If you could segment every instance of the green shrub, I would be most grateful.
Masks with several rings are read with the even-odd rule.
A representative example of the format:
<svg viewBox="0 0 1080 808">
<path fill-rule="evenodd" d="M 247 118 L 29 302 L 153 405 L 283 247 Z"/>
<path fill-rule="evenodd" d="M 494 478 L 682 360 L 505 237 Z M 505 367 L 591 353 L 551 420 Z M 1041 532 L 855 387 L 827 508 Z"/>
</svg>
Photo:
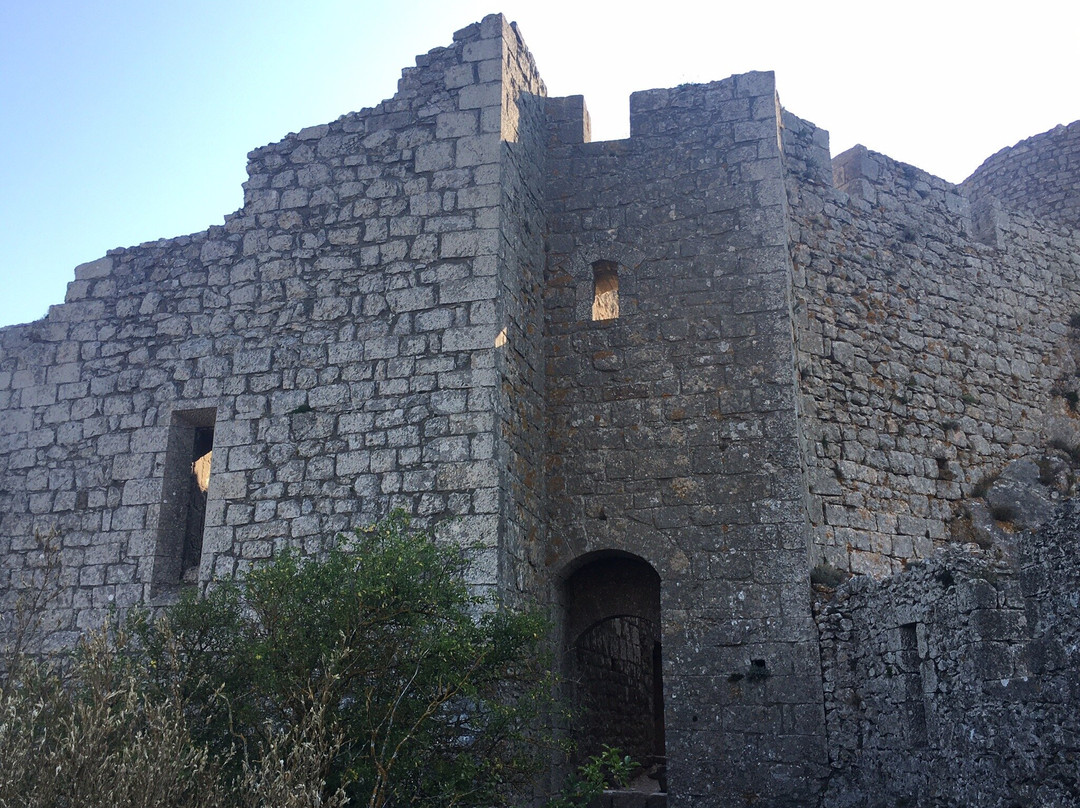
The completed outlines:
<svg viewBox="0 0 1080 808">
<path fill-rule="evenodd" d="M 222 754 L 236 742 L 246 747 L 248 759 L 261 760 L 270 739 L 300 725 L 313 710 L 321 711 L 324 728 L 338 739 L 325 771 L 327 796 L 343 787 L 353 801 L 377 808 L 386 805 L 501 805 L 510 802 L 546 761 L 548 734 L 539 729 L 552 691 L 549 658 L 544 652 L 548 625 L 535 614 L 510 611 L 471 591 L 464 581 L 465 552 L 437 544 L 429 533 L 412 529 L 405 515 L 396 514 L 374 526 L 336 539 L 315 559 L 288 549 L 237 581 L 220 583 L 204 598 L 186 597 L 159 622 L 144 621 L 139 628 L 151 670 L 160 672 L 157 688 L 179 687 L 202 732 L 197 739 Z"/>
<path fill-rule="evenodd" d="M 494 806 L 515 804 L 550 758 L 551 681 L 546 622 L 534 613 L 510 611 L 469 589 L 464 580 L 466 551 L 438 545 L 429 533 L 412 529 L 404 515 L 396 514 L 373 527 L 335 538 L 317 558 L 286 550 L 238 580 L 217 582 L 203 599 L 190 594 L 159 617 L 137 612 L 121 626 L 95 633 L 68 657 L 36 663 L 22 653 L 23 642 L 10 644 L 0 667 L 0 808 L 60 806 L 294 808 L 336 807 L 349 803 L 369 806 Z"/>
<path fill-rule="evenodd" d="M 8 686 L 0 699 L 0 808 L 59 808 L 79 806 L 110 808 L 183 808 L 193 805 L 215 808 L 226 805 L 217 764 L 203 747 L 193 742 L 181 704 L 174 697 L 148 698 L 143 689 L 144 679 L 127 654 L 128 638 L 122 634 L 111 638 L 102 630 L 90 636 L 79 648 L 69 670 L 21 659 L 5 681 Z"/>
<path fill-rule="evenodd" d="M 592 756 L 585 762 L 579 766 L 560 795 L 548 801 L 545 808 L 586 808 L 610 786 L 626 786 L 640 765 L 616 748 L 605 745 L 601 754 Z"/>
</svg>

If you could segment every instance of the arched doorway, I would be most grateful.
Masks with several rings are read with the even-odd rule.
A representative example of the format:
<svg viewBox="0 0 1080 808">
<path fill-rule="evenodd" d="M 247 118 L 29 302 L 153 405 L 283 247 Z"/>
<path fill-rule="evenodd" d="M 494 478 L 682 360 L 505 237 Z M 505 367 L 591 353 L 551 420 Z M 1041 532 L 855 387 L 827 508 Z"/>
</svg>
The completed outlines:
<svg viewBox="0 0 1080 808">
<path fill-rule="evenodd" d="M 578 715 L 575 732 L 579 760 L 601 752 L 604 745 L 618 748 L 641 764 L 643 771 L 663 775 L 665 752 L 660 604 L 660 578 L 651 565 L 636 556 L 624 554 L 596 557 L 579 568 L 566 580 L 566 655 L 573 702 Z"/>
</svg>

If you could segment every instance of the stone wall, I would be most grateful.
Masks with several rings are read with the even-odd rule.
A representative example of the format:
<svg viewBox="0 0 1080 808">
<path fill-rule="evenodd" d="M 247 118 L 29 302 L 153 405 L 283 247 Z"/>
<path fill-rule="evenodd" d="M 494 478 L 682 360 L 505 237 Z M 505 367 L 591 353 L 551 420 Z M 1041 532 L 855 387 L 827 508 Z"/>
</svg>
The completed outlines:
<svg viewBox="0 0 1080 808">
<path fill-rule="evenodd" d="M 553 602 L 567 660 L 588 627 L 614 620 L 585 650 L 632 677 L 596 677 L 594 728 L 638 716 L 649 698 L 665 707 L 625 734 L 642 751 L 666 737 L 672 806 L 871 805 L 870 793 L 916 800 L 1005 799 L 999 767 L 1017 785 L 1016 800 L 1063 806 L 1076 755 L 1075 721 L 1061 710 L 1077 703 L 1074 511 L 1044 543 L 1029 540 L 1017 568 L 955 545 L 954 516 L 1012 460 L 1055 447 L 1047 469 L 1080 456 L 1080 238 L 1074 230 L 1077 123 L 998 153 L 960 187 L 857 146 L 832 160 L 826 131 L 779 109 L 772 73 L 634 94 L 629 139 L 593 144 L 583 98 L 550 98 L 516 27 L 497 14 L 466 28 L 403 72 L 397 95 L 376 107 L 305 129 L 251 153 L 244 207 L 208 231 L 122 250 L 77 268 L 65 301 L 40 321 L 0 330 L 0 607 L 6 613 L 55 545 L 61 580 L 45 616 L 45 649 L 69 646 L 112 607 L 169 603 L 184 585 L 238 574 L 287 545 L 315 551 L 326 537 L 401 509 L 471 549 L 470 583 L 513 601 Z M 650 582 L 648 611 L 630 597 L 616 610 L 605 570 L 630 565 Z M 866 573 L 812 613 L 809 580 L 814 574 Z M 191 464 L 212 446 L 207 496 L 192 495 Z M 1009 544 L 989 501 L 969 528 Z M 951 790 L 934 782 L 967 756 L 976 761 Z M 637 695 L 608 706 L 629 680 Z M 662 655 L 663 688 L 648 679 Z M 1044 469 L 1027 462 L 1021 483 Z"/>
<path fill-rule="evenodd" d="M 496 301 L 500 330 L 496 337 L 496 366 L 498 370 L 499 446 L 506 450 L 495 459 L 502 478 L 500 493 L 506 499 L 500 509 L 499 579 L 506 594 L 545 601 L 549 595 L 541 557 L 547 532 L 543 520 L 544 382 L 542 290 L 544 257 L 543 242 L 544 220 L 543 202 L 547 143 L 546 92 L 535 65 L 516 28 L 509 26 L 504 34 L 508 47 L 503 92 L 502 166 L 500 208 L 501 223 L 500 284 Z"/>
<path fill-rule="evenodd" d="M 36 563 L 35 534 L 55 532 L 62 547 L 63 587 L 48 617 L 52 645 L 68 645 L 110 607 L 167 599 L 176 591 L 160 572 L 170 510 L 162 483 L 170 466 L 169 434 L 178 414 L 208 411 L 214 435 L 200 580 L 235 574 L 287 543 L 313 549 L 323 538 L 403 507 L 425 522 L 455 516 L 445 529 L 460 541 L 483 544 L 470 570 L 476 585 L 518 589 L 521 583 L 499 578 L 502 544 L 522 545 L 517 530 L 539 533 L 537 483 L 541 352 L 537 313 L 540 255 L 536 152 L 547 129 L 532 98 L 545 92 L 520 39 L 500 15 L 458 32 L 452 46 L 431 51 L 403 73 L 398 94 L 377 107 L 301 131 L 251 153 L 243 208 L 207 232 L 118 251 L 77 269 L 65 304 L 53 307 L 45 320 L 0 331 L 0 390 L 5 408 L 1 438 L 0 553 L 5 559 L 2 588 L 10 601 L 26 568 Z M 513 523 L 503 518 L 502 497 L 511 495 L 527 513 Z"/>
<path fill-rule="evenodd" d="M 576 719 L 582 727 L 575 752 L 578 760 L 587 760 L 589 756 L 603 754 L 603 743 L 617 747 L 636 761 L 652 762 L 656 747 L 655 726 L 653 719 L 654 683 L 653 656 L 657 627 L 653 622 L 635 616 L 620 616 L 607 619 L 584 633 L 574 645 L 575 707 L 580 711 Z"/>
<path fill-rule="evenodd" d="M 1080 179 L 1080 121 L 1064 126 L 1060 125 L 1049 131 L 1024 140 L 1012 147 L 1003 149 L 986 160 L 963 184 L 964 189 L 974 200 L 983 200 L 990 206 L 995 199 L 1005 209 L 1021 212 L 1039 221 L 1048 221 L 1074 229 L 1080 224 L 1080 195 L 1076 192 Z"/>
<path fill-rule="evenodd" d="M 1022 535 L 1012 565 L 968 545 L 913 564 L 902 575 L 878 583 L 865 576 L 854 578 L 818 603 L 817 616 L 822 638 L 822 664 L 832 773 L 823 806 L 958 806 L 1066 808 L 1080 802 L 1080 719 L 1075 708 L 1080 694 L 1080 630 L 1076 618 L 1080 571 L 1075 538 L 1080 532 L 1080 504 L 1072 500 L 1054 522 L 1037 534 Z"/>
<path fill-rule="evenodd" d="M 834 159 L 835 188 L 822 171 L 822 135 L 814 126 L 789 115 L 784 133 L 791 209 L 796 331 L 816 563 L 823 561 L 842 569 L 879 576 L 900 571 L 906 560 L 924 558 L 944 539 L 957 503 L 1014 458 L 1035 453 L 1052 444 L 1072 448 L 1080 444 L 1077 413 L 1077 348 L 1080 337 L 1080 239 L 1016 213 L 995 212 L 989 229 L 979 227 L 963 189 L 859 146 Z"/>
<path fill-rule="evenodd" d="M 816 642 L 808 605 L 805 491 L 800 460 L 788 289 L 789 261 L 773 75 L 757 72 L 721 82 L 633 94 L 631 101 L 631 137 L 619 142 L 580 143 L 586 125 L 562 118 L 555 129 L 575 139 L 553 147 L 549 156 L 547 277 L 545 287 L 549 416 L 547 564 L 557 573 L 584 558 L 615 551 L 645 559 L 660 575 L 668 759 L 673 805 L 728 804 L 751 796 L 765 804 L 802 804 L 814 790 L 823 756 Z M 594 261 L 618 265 L 618 318 L 593 321 Z M 583 108 L 569 100 L 556 108 L 564 113 Z"/>
</svg>

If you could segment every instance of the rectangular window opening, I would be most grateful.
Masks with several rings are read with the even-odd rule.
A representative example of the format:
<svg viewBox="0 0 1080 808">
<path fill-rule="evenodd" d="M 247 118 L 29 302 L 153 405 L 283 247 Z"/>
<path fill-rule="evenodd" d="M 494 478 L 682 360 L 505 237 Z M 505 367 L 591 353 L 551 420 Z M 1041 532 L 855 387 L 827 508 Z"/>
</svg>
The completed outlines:
<svg viewBox="0 0 1080 808">
<path fill-rule="evenodd" d="M 928 740 L 926 713 L 921 666 L 922 662 L 918 647 L 917 623 L 910 623 L 899 626 L 900 640 L 900 662 L 902 670 L 901 674 L 904 691 L 902 696 L 907 725 L 908 739 L 914 748 L 926 748 Z"/>
<path fill-rule="evenodd" d="M 619 317 L 618 276 L 618 265 L 611 261 L 598 261 L 592 264 L 594 276 L 594 297 L 592 309 L 592 317 L 593 321 L 615 319 Z"/>
<path fill-rule="evenodd" d="M 174 411 L 169 429 L 163 484 L 163 497 L 154 565 L 152 589 L 154 593 L 183 584 L 197 583 L 201 563 L 206 509 L 211 470 L 216 408 Z"/>
</svg>

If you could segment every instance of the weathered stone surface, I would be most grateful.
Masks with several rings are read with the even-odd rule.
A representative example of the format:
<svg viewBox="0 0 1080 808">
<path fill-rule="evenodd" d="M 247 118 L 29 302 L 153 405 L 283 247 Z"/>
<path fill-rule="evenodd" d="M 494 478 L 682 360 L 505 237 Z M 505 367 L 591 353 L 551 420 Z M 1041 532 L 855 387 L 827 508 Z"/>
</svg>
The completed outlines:
<svg viewBox="0 0 1080 808">
<path fill-rule="evenodd" d="M 895 803 L 917 806 L 979 805 L 992 806 L 1036 805 L 1057 808 L 1076 805 L 1080 794 L 1080 760 L 1072 751 L 1080 734 L 1080 714 L 1076 709 L 1080 673 L 1080 627 L 1075 618 L 1076 592 L 1080 582 L 1076 537 L 1080 531 L 1080 505 L 1074 499 L 1039 534 L 1022 536 L 1017 545 L 1017 557 L 1007 565 L 994 554 L 951 548 L 887 581 L 854 578 L 817 606 L 832 775 L 823 806 L 870 805 L 883 794 Z"/>
<path fill-rule="evenodd" d="M 1080 167 L 1080 121 L 1064 126 L 1060 125 L 1046 133 L 1027 139 L 988 158 L 963 184 L 963 189 L 977 204 L 990 205 L 996 202 L 1008 209 L 1024 212 L 1038 219 L 1049 219 L 1074 229 L 1080 224 L 1080 197 L 1076 188 L 1076 177 Z"/>
<path fill-rule="evenodd" d="M 1024 459 L 1010 463 L 990 487 L 986 494 L 987 505 L 1000 521 L 1011 522 L 1017 529 L 1027 530 L 1039 527 L 1048 520 L 1056 503 L 1058 492 L 1043 484 L 1040 466 L 1034 460 Z"/>
<path fill-rule="evenodd" d="M 603 804 L 692 806 L 1075 805 L 1077 730 L 1076 506 L 1058 516 L 1080 449 L 1080 238 L 1077 234 L 1078 123 L 1035 137 L 993 156 L 961 187 L 858 146 L 831 160 L 827 132 L 779 108 L 771 72 L 633 94 L 629 139 L 595 144 L 582 98 L 550 99 L 516 27 L 494 14 L 405 69 L 394 98 L 252 151 L 242 208 L 205 232 L 120 250 L 77 268 L 65 302 L 38 322 L 0 329 L 0 607 L 9 610 L 41 559 L 35 534 L 58 537 L 62 586 L 46 618 L 42 649 L 64 648 L 115 607 L 168 602 L 184 584 L 239 574 L 289 544 L 316 552 L 323 538 L 403 508 L 446 540 L 474 547 L 468 581 L 513 603 L 528 598 L 552 605 L 565 650 L 584 632 L 566 583 L 585 566 L 621 558 L 659 577 L 659 617 L 627 611 L 592 637 L 598 693 L 633 692 L 610 716 L 664 719 L 624 734 L 646 750 L 665 740 L 671 794 L 610 793 Z M 169 536 L 193 534 L 184 429 L 214 443 L 201 543 L 194 565 Z M 829 604 L 811 607 L 810 569 L 818 582 L 850 577 Z"/>
<path fill-rule="evenodd" d="M 1001 239 L 988 245 L 973 222 L 968 185 L 958 187 L 858 146 L 826 164 L 817 127 L 785 113 L 785 155 L 792 222 L 794 316 L 807 462 L 812 479 L 836 478 L 842 490 L 815 488 L 825 507 L 810 509 L 817 558 L 844 569 L 881 575 L 900 571 L 906 561 L 927 557 L 964 500 L 979 491 L 1014 459 L 1039 455 L 1053 444 L 1068 449 L 1080 444 L 1080 424 L 1074 412 L 1077 360 L 1073 318 L 1080 309 L 1080 261 L 1076 230 L 1047 218 L 1033 219 L 1022 204 L 996 220 Z M 1030 173 L 1031 204 L 1046 207 L 1058 191 L 1038 182 L 1059 146 L 1070 151 L 1058 129 L 1017 146 L 1026 162 L 1010 164 L 1014 185 L 1023 169 Z M 1055 182 L 1077 184 L 1075 161 L 1066 156 Z M 874 515 L 876 527 L 856 523 L 863 511 Z"/>
</svg>

